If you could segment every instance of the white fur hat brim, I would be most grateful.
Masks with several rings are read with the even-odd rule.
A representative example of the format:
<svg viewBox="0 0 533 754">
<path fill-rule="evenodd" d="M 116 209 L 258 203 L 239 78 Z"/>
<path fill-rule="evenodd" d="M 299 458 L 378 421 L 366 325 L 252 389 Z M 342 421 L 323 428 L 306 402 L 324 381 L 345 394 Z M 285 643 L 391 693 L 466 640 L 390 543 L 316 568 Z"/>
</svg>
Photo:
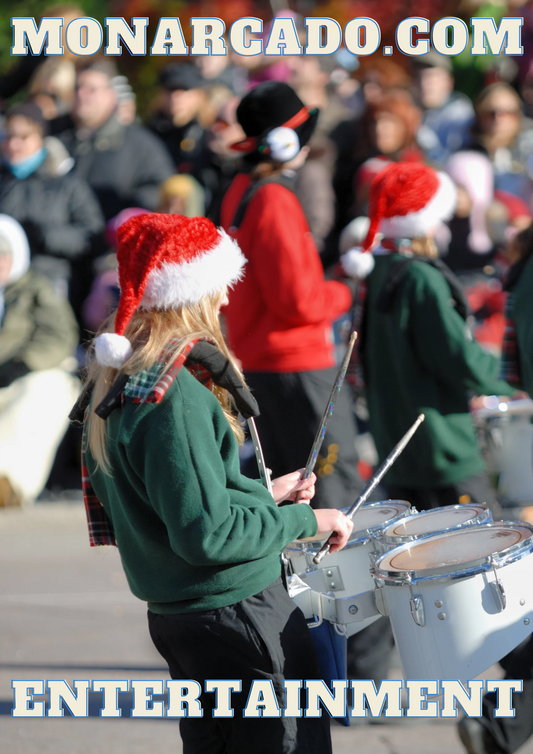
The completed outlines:
<svg viewBox="0 0 533 754">
<path fill-rule="evenodd" d="M 456 203 L 456 188 L 450 177 L 446 173 L 438 172 L 439 186 L 436 192 L 429 202 L 421 210 L 404 215 L 381 219 L 379 229 L 385 238 L 406 238 L 410 239 L 424 236 L 441 222 L 452 218 Z"/>
<path fill-rule="evenodd" d="M 164 310 L 199 302 L 204 296 L 214 294 L 226 286 L 230 287 L 243 277 L 246 260 L 236 241 L 231 238 L 225 231 L 219 229 L 219 243 L 212 249 L 195 260 L 179 264 L 167 261 L 149 273 L 140 308 L 147 309 L 154 308 Z"/>
</svg>

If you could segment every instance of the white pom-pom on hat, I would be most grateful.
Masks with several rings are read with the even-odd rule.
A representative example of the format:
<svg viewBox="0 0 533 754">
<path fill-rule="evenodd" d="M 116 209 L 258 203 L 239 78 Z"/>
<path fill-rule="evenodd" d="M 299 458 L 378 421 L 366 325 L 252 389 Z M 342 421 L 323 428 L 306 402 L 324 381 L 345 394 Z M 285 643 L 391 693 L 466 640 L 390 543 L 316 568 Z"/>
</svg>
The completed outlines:
<svg viewBox="0 0 533 754">
<path fill-rule="evenodd" d="M 355 247 L 347 251 L 341 258 L 341 263 L 344 270 L 350 277 L 355 277 L 360 279 L 364 279 L 371 273 L 374 268 L 375 264 L 374 256 L 370 252 L 366 252 L 359 248 Z"/>
<path fill-rule="evenodd" d="M 300 151 L 300 142 L 297 133 L 292 129 L 281 126 L 274 129 L 268 133 L 265 139 L 270 151 L 270 156 L 275 160 L 281 162 L 287 162 L 295 158 Z"/>
<path fill-rule="evenodd" d="M 125 336 L 114 333 L 103 333 L 96 338 L 95 343 L 95 356 L 100 365 L 120 369 L 131 356 L 133 352 L 130 341 Z"/>
</svg>

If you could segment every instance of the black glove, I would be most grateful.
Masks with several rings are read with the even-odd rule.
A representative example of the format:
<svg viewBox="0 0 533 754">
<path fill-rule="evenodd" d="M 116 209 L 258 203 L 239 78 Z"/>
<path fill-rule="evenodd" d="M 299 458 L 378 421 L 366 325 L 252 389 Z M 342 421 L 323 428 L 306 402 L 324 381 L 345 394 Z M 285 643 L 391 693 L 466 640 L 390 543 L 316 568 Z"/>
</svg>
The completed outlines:
<svg viewBox="0 0 533 754">
<path fill-rule="evenodd" d="M 0 365 L 0 388 L 8 387 L 11 383 L 18 379 L 27 375 L 31 371 L 24 362 L 12 359 Z"/>
</svg>

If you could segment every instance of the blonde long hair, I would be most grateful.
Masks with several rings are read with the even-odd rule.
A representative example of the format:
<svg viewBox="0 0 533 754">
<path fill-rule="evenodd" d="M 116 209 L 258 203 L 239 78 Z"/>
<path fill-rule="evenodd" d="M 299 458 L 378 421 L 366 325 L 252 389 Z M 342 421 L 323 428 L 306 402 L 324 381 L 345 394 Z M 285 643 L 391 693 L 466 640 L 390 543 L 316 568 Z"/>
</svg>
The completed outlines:
<svg viewBox="0 0 533 754">
<path fill-rule="evenodd" d="M 218 348 L 231 362 L 245 383 L 231 356 L 223 337 L 218 314 L 220 306 L 225 296 L 225 289 L 213 295 L 204 297 L 197 303 L 163 311 L 153 309 L 136 311 L 124 334 L 132 343 L 133 353 L 121 371 L 129 375 L 134 375 L 153 366 L 163 350 L 172 339 L 178 339 L 175 348 L 170 351 L 170 359 L 176 358 L 193 339 L 204 338 L 212 340 Z M 94 383 L 94 387 L 88 423 L 88 447 L 99 468 L 107 474 L 112 474 L 106 443 L 106 423 L 93 412 L 106 394 L 119 373 L 117 369 L 100 365 L 94 357 L 94 344 L 91 349 L 91 356 L 85 380 L 86 384 Z M 211 382 L 211 390 L 218 400 L 239 443 L 244 441 L 243 429 L 232 409 L 231 397 L 226 390 Z M 103 325 L 102 332 L 114 331 L 114 314 Z"/>
</svg>

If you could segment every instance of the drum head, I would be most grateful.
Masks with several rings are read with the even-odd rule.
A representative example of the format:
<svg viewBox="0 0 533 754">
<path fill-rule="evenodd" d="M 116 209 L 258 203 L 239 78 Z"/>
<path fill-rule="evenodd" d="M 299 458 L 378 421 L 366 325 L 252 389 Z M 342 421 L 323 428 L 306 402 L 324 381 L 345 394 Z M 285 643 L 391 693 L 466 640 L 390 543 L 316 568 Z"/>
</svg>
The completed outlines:
<svg viewBox="0 0 533 754">
<path fill-rule="evenodd" d="M 354 527 L 350 539 L 354 539 L 361 535 L 361 533 L 368 531 L 372 531 L 383 528 L 386 524 L 399 516 L 405 515 L 410 509 L 410 504 L 405 501 L 386 501 L 362 505 L 353 518 Z"/>
<path fill-rule="evenodd" d="M 485 562 L 489 556 L 496 555 L 500 558 L 507 554 L 511 548 L 517 548 L 533 535 L 533 527 L 521 523 L 497 522 L 467 527 L 431 537 L 427 537 L 395 548 L 384 555 L 376 563 L 375 573 L 378 578 L 408 573 L 414 576 L 423 578 L 432 574 L 457 571 L 459 567 L 468 567 Z"/>
<path fill-rule="evenodd" d="M 424 512 L 414 514 L 390 525 L 384 532 L 384 537 L 414 537 L 432 533 L 440 532 L 466 525 L 470 522 L 474 522 L 478 517 L 486 515 L 490 519 L 490 512 L 486 506 L 482 505 L 470 504 L 466 505 L 459 505 L 447 506 Z"/>
<path fill-rule="evenodd" d="M 408 501 L 392 500 L 387 501 L 363 504 L 353 517 L 354 527 L 349 541 L 353 543 L 358 540 L 368 536 L 382 531 L 383 527 L 392 523 L 394 519 L 408 515 L 412 505 Z M 300 542 L 305 542 L 322 541 L 327 538 L 327 534 L 323 534 L 296 541 Z M 342 509 L 342 512 L 347 513 L 349 509 Z"/>
</svg>

